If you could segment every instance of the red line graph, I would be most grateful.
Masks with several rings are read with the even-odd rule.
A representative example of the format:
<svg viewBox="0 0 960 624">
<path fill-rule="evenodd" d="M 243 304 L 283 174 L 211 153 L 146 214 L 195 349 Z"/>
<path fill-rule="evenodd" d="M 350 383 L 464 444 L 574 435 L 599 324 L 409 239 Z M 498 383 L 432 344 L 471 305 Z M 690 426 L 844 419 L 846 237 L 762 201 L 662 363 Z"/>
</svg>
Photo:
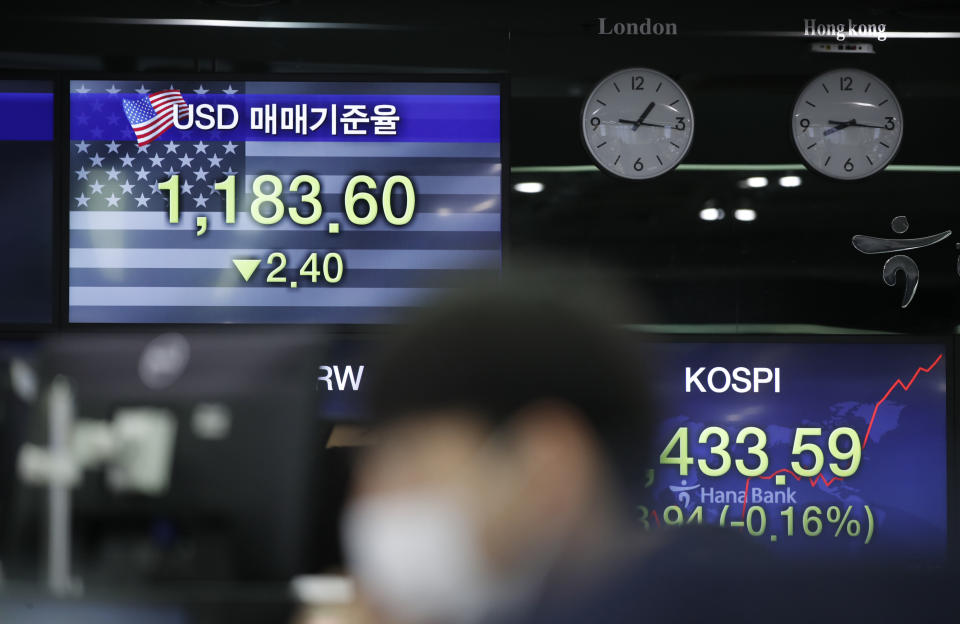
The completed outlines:
<svg viewBox="0 0 960 624">
<path fill-rule="evenodd" d="M 908 383 L 904 384 L 899 378 L 894 382 L 875 406 L 862 442 L 862 448 L 865 448 L 880 407 L 899 385 L 905 392 L 909 390 L 921 372 L 929 373 L 941 360 L 944 354 L 939 354 L 933 363 L 926 367 L 919 367 L 915 372 Z M 828 480 L 822 472 L 809 479 L 810 487 L 815 487 L 821 479 L 825 486 L 829 486 L 834 482 L 843 478 L 835 476 Z M 781 473 L 790 474 L 797 482 L 803 478 L 786 468 L 782 468 L 766 476 L 757 476 L 762 480 L 768 480 Z M 745 516 L 751 478 L 747 477 L 745 487 L 742 517 Z"/>
</svg>

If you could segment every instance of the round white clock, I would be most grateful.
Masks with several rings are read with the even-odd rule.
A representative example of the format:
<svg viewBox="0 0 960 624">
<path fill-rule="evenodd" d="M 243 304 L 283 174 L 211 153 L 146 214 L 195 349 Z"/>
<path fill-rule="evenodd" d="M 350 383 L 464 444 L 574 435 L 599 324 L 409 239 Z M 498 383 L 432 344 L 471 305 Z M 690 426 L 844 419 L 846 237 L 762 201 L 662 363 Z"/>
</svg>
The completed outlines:
<svg viewBox="0 0 960 624">
<path fill-rule="evenodd" d="M 582 113 L 582 137 L 589 152 L 598 165 L 612 174 L 629 179 L 647 179 L 656 177 L 670 171 L 681 162 L 692 142 L 694 127 L 693 111 L 686 94 L 671 78 L 657 71 L 643 68 L 630 68 L 611 74 L 598 83 L 585 102 Z"/>
<path fill-rule="evenodd" d="M 883 170 L 892 160 L 900 145 L 903 129 L 902 111 L 897 98 L 886 84 L 874 75 L 857 69 L 839 69 L 819 75 L 803 89 L 795 104 L 791 121 L 791 130 L 797 149 L 804 160 L 811 169 L 833 178 L 843 180 L 861 179 Z"/>
</svg>

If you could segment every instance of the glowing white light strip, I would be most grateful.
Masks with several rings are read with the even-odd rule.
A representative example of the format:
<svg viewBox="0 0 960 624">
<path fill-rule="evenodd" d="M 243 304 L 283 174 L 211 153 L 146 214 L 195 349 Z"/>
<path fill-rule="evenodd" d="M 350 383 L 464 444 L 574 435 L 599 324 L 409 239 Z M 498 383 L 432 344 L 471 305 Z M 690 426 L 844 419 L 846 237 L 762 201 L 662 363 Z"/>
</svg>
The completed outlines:
<svg viewBox="0 0 960 624">
<path fill-rule="evenodd" d="M 135 18 L 113 17 L 66 17 L 62 21 L 109 24 L 185 27 L 243 28 L 276 29 L 365 30 L 411 30 L 408 26 L 377 24 L 327 22 L 271 21 L 215 19 L 179 18 Z"/>
<path fill-rule="evenodd" d="M 881 33 L 875 32 L 851 33 L 844 31 L 845 39 L 872 40 L 877 40 L 878 34 L 888 39 L 960 39 L 960 32 L 954 31 L 886 31 Z M 798 29 L 797 31 L 719 31 L 715 32 L 705 31 L 698 31 L 696 35 L 707 36 L 713 35 L 728 36 L 757 37 L 787 37 L 804 38 L 821 41 L 837 41 L 835 36 L 827 35 L 806 35 Z"/>
<path fill-rule="evenodd" d="M 680 171 L 725 171 L 742 172 L 765 171 L 802 171 L 806 168 L 800 163 L 772 164 L 681 164 L 676 169 Z M 511 173 L 589 173 L 600 172 L 595 165 L 558 165 L 556 166 L 519 166 L 511 168 Z M 940 173 L 960 173 L 960 165 L 894 165 L 887 166 L 884 171 L 895 172 Z"/>
</svg>

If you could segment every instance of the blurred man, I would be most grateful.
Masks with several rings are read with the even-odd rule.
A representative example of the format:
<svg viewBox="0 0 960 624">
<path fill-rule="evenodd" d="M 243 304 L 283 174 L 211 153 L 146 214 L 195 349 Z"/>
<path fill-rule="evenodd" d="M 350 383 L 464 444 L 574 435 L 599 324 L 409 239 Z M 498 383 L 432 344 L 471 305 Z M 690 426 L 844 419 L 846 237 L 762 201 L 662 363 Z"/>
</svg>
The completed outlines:
<svg viewBox="0 0 960 624">
<path fill-rule="evenodd" d="M 405 622 L 476 622 L 530 619 L 547 605 L 583 592 L 641 547 L 632 533 L 623 492 L 648 466 L 644 445 L 650 438 L 651 412 L 642 373 L 623 336 L 614 329 L 613 300 L 569 281 L 565 294 L 537 280 L 519 278 L 469 292 L 431 311 L 400 333 L 372 373 L 369 395 L 372 414 L 383 423 L 379 442 L 359 464 L 352 499 L 344 518 L 344 538 L 350 565 L 372 605 L 391 618 Z"/>
<path fill-rule="evenodd" d="M 537 281 L 516 279 L 473 291 L 436 308 L 402 331 L 371 372 L 370 409 L 382 424 L 379 442 L 361 459 L 343 522 L 344 543 L 349 565 L 376 620 L 412 624 L 608 624 L 632 622 L 731 622 L 900 621 L 923 605 L 935 613 L 947 603 L 952 579 L 945 570 L 919 571 L 892 564 L 861 566 L 838 560 L 796 562 L 774 557 L 741 531 L 711 527 L 641 532 L 631 518 L 631 506 L 652 462 L 647 450 L 655 420 L 636 353 L 639 344 L 616 330 L 611 298 L 572 281 L 559 290 Z"/>
</svg>

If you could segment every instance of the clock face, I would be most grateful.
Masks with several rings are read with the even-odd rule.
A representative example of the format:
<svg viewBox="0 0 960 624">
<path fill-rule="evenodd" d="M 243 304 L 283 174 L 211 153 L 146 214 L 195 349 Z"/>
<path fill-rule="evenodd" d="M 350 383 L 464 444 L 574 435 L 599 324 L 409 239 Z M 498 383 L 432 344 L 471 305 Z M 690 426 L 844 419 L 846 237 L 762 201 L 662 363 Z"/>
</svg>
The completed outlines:
<svg viewBox="0 0 960 624">
<path fill-rule="evenodd" d="M 791 122 L 794 141 L 800 154 L 811 168 L 830 177 L 843 180 L 860 179 L 881 171 L 890 163 L 899 148 L 903 129 L 902 113 L 898 100 L 887 85 L 874 75 L 855 69 L 839 69 L 822 74 L 809 83 L 801 93 L 795 105 Z"/>
<path fill-rule="evenodd" d="M 581 120 L 583 138 L 588 151 L 600 167 L 618 176 L 630 179 L 648 179 L 664 174 L 678 165 L 691 145 L 694 128 L 693 110 L 685 94 L 675 82 L 664 74 L 650 69 L 633 68 L 619 71 L 600 81 L 585 102 Z"/>
</svg>

